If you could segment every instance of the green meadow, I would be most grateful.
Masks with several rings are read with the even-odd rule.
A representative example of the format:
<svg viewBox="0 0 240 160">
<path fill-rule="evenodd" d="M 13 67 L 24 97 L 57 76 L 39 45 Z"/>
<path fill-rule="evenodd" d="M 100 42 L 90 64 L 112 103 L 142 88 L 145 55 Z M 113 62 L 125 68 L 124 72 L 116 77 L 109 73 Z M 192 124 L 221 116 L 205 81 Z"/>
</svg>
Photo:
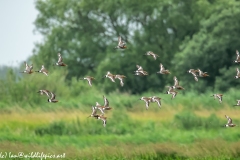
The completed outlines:
<svg viewBox="0 0 240 160">
<path fill-rule="evenodd" d="M 203 94 L 199 94 L 186 90 L 181 92 L 173 99 L 168 95 L 163 92 L 148 92 L 140 94 L 121 93 L 117 91 L 112 92 L 104 95 L 108 98 L 112 110 L 106 112 L 107 120 L 107 124 L 104 128 L 101 120 L 97 120 L 92 118 L 88 118 L 92 111 L 91 106 L 98 102 L 103 104 L 103 92 L 93 87 L 88 86 L 85 81 L 72 80 L 71 84 L 67 84 L 59 77 L 62 73 L 55 72 L 52 78 L 48 77 L 48 81 L 58 78 L 60 80 L 55 83 L 49 83 L 42 81 L 43 76 L 33 75 L 24 77 L 19 83 L 15 83 L 10 85 L 11 81 L 5 81 L 6 85 L 18 90 L 18 88 L 24 86 L 26 94 L 17 94 L 17 97 L 8 97 L 8 94 L 2 94 L 3 99 L 1 103 L 0 122 L 0 151 L 14 153 L 23 152 L 26 154 L 30 152 L 40 152 L 52 154 L 60 154 L 65 153 L 67 159 L 145 159 L 149 160 L 156 159 L 234 159 L 238 157 L 240 153 L 240 141 L 239 125 L 233 128 L 228 128 L 224 127 L 227 121 L 225 115 L 230 116 L 235 124 L 240 125 L 240 110 L 238 106 L 234 106 L 238 93 L 234 90 L 230 90 L 223 95 L 223 103 L 220 103 L 212 97 L 209 91 Z M 60 86 L 56 93 L 59 102 L 54 104 L 52 103 L 47 103 L 47 96 L 36 93 L 39 89 L 39 85 L 35 85 L 42 80 L 41 85 L 54 90 L 54 88 Z M 153 94 L 162 98 L 162 106 L 160 109 L 156 103 L 151 103 L 149 109 L 146 110 L 144 101 L 138 100 L 143 96 L 153 96 Z M 12 98 L 19 99 L 19 103 L 12 103 Z M 2 89 L 7 88 L 2 86 Z"/>
</svg>

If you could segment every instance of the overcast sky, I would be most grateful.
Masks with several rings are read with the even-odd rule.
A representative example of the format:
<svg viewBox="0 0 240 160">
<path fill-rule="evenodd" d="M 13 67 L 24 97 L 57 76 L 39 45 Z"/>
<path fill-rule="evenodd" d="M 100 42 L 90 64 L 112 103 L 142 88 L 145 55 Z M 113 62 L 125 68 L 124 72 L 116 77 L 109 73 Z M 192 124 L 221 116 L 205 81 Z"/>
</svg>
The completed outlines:
<svg viewBox="0 0 240 160">
<path fill-rule="evenodd" d="M 42 36 L 38 33 L 34 31 L 35 27 L 33 23 L 37 17 L 38 11 L 35 9 L 34 0 L 0 0 L 0 65 L 17 66 L 19 65 L 19 63 L 25 60 L 32 55 L 32 51 L 34 47 L 34 43 L 42 41 Z"/>
</svg>

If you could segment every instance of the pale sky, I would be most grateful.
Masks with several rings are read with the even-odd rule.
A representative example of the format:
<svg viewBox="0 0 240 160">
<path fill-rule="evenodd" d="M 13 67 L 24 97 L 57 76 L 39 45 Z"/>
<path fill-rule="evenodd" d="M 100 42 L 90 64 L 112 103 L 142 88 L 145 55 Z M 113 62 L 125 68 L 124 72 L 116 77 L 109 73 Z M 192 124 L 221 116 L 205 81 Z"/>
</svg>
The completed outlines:
<svg viewBox="0 0 240 160">
<path fill-rule="evenodd" d="M 0 65 L 17 66 L 33 54 L 32 51 L 34 47 L 34 43 L 42 41 L 42 36 L 38 32 L 34 32 L 35 27 L 33 23 L 37 17 L 38 11 L 35 9 L 34 0 L 0 0 Z"/>
</svg>

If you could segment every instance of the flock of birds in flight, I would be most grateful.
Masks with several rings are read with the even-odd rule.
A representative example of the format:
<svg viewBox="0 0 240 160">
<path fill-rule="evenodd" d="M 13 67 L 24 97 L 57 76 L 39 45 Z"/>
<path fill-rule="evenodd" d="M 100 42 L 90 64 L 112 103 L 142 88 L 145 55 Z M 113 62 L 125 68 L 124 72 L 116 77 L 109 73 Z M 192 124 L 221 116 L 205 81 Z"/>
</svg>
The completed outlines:
<svg viewBox="0 0 240 160">
<path fill-rule="evenodd" d="M 89 116 L 103 121 L 103 125 L 105 128 L 107 120 L 107 117 L 104 116 L 106 110 L 110 110 L 113 108 L 109 107 L 109 103 L 108 99 L 104 96 L 103 97 L 104 101 L 104 105 L 102 105 L 97 102 L 96 101 L 96 106 L 92 106 L 92 112 Z M 172 95 L 172 99 L 176 97 L 178 93 L 177 89 L 178 90 L 184 90 L 184 88 L 180 85 L 178 80 L 176 76 L 174 76 L 173 81 L 174 79 L 174 83 L 173 86 L 168 86 L 167 85 L 168 89 L 165 94 L 170 94 Z M 153 97 L 143 97 L 139 98 L 145 102 L 146 109 L 148 109 L 151 102 L 156 102 L 160 108 L 161 106 L 161 98 L 156 96 L 151 96 Z M 120 83 L 120 84 L 123 88 L 124 84 L 124 79 L 127 77 L 123 75 L 115 75 L 111 73 L 108 71 L 106 75 L 102 78 L 108 78 L 113 82 L 115 82 L 115 79 L 119 79 Z M 37 91 L 42 95 L 46 95 L 48 98 L 47 102 L 54 103 L 58 102 L 58 100 L 56 100 L 56 95 L 52 92 L 45 89 L 44 89 Z M 199 69 L 191 69 L 187 72 L 193 75 L 195 81 L 198 81 L 198 77 L 204 78 L 209 76 L 206 71 L 205 73 Z M 142 66 L 136 65 L 137 69 L 138 70 L 134 71 L 135 75 L 140 76 L 147 76 L 148 72 L 144 70 Z M 125 49 L 127 48 L 126 43 L 122 39 L 120 35 L 118 38 L 118 45 L 114 48 L 117 49 Z M 25 66 L 25 70 L 20 73 L 25 73 L 30 74 L 34 73 L 33 69 L 33 65 L 29 65 L 25 62 L 24 61 Z M 60 66 L 67 66 L 63 61 L 63 59 L 60 53 L 58 53 L 58 61 L 53 65 Z M 156 72 L 159 74 L 170 74 L 170 71 L 165 69 L 163 65 L 160 62 L 160 71 Z M 236 125 L 232 123 L 232 119 L 229 116 L 225 115 L 227 119 L 227 124 L 225 124 L 225 127 L 235 127 Z M 80 79 L 83 80 L 87 80 L 89 85 L 92 86 L 92 82 L 94 79 L 94 77 L 88 76 L 85 77 Z M 44 73 L 47 77 L 48 76 L 48 72 L 46 68 L 42 65 L 41 69 L 37 71 L 34 72 Z M 151 56 L 156 60 L 159 56 L 151 51 L 149 51 L 144 55 Z M 222 103 L 222 98 L 223 94 L 213 94 L 214 99 L 218 98 L 219 102 Z M 233 63 L 240 63 L 240 56 L 238 51 L 236 49 L 236 59 Z M 238 68 L 236 69 L 237 73 L 235 77 L 236 79 L 240 78 L 240 72 Z M 237 100 L 237 104 L 234 106 L 240 106 L 240 100 Z M 97 114 L 98 109 L 101 113 L 102 114 Z"/>
</svg>

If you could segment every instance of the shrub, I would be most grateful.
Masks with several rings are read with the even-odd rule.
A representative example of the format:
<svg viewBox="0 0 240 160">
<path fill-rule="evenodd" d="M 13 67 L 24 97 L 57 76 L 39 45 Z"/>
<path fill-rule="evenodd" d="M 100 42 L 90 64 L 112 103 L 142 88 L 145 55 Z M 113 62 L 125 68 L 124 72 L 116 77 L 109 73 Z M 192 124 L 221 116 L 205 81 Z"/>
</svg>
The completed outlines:
<svg viewBox="0 0 240 160">
<path fill-rule="evenodd" d="M 191 112 L 187 111 L 185 111 L 180 113 L 174 116 L 174 122 L 177 122 L 178 126 L 179 126 L 184 129 L 189 130 L 195 128 L 203 128 L 207 129 L 216 128 L 220 127 L 220 122 L 218 118 L 217 118 L 215 114 L 211 114 L 208 118 L 203 118 L 199 117 L 195 114 Z"/>
</svg>

